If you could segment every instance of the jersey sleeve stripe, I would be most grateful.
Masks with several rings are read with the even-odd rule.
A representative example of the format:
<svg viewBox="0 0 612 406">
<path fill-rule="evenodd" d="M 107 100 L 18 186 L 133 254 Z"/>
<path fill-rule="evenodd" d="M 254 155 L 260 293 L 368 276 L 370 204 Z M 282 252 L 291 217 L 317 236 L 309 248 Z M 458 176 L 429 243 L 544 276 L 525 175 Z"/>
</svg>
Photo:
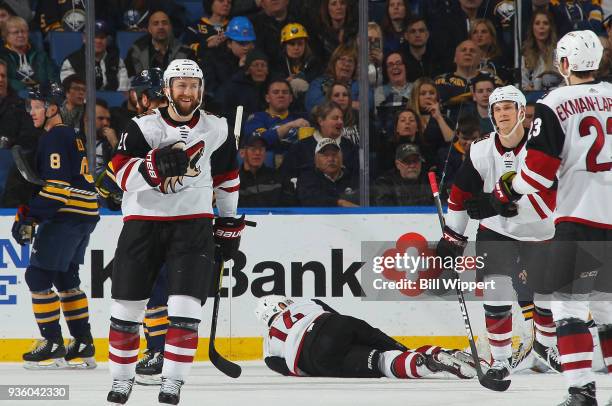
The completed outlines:
<svg viewBox="0 0 612 406">
<path fill-rule="evenodd" d="M 240 186 L 238 183 L 238 185 L 230 187 L 222 187 L 218 188 L 228 193 L 236 192 L 240 190 Z"/>
<path fill-rule="evenodd" d="M 522 168 L 520 174 L 514 180 L 512 185 L 514 190 L 519 193 L 524 194 L 530 194 L 538 192 L 538 191 L 547 189 L 546 185 L 542 183 L 537 181 L 526 173 L 529 172 L 536 177 L 538 177 L 526 168 Z M 552 183 L 549 185 L 552 186 Z"/>
<path fill-rule="evenodd" d="M 95 216 L 99 215 L 98 209 L 89 211 L 74 209 L 64 207 L 59 209 L 58 208 L 58 212 L 67 212 L 80 214 L 82 215 Z"/>
<path fill-rule="evenodd" d="M 531 177 L 537 180 L 540 178 L 548 180 L 550 184 L 547 188 L 551 185 L 555 178 L 556 174 L 561 162 L 559 158 L 554 157 L 536 149 L 532 149 L 528 151 L 525 164 L 529 171 L 533 173 Z M 544 182 L 540 181 L 543 185 L 547 185 Z"/>
<path fill-rule="evenodd" d="M 112 161 L 111 161 L 115 174 L 118 174 L 128 162 L 134 158 L 134 157 L 126 155 L 119 153 L 117 153 L 112 159 Z"/>
<path fill-rule="evenodd" d="M 122 190 L 127 191 L 127 181 L 135 164 L 138 162 L 138 159 L 134 159 L 126 166 L 125 170 L 121 171 L 117 174 L 117 178 L 120 179 L 121 185 L 120 185 Z"/>
<path fill-rule="evenodd" d="M 231 171 L 220 174 L 213 176 L 213 187 L 217 187 L 228 181 L 238 178 L 239 174 L 239 173 L 238 169 L 236 169 Z"/>
<path fill-rule="evenodd" d="M 66 181 L 53 179 L 49 179 L 46 181 L 53 183 L 60 184 L 68 186 L 70 186 L 70 183 Z"/>
<path fill-rule="evenodd" d="M 460 211 L 465 210 L 464 204 L 465 200 L 469 199 L 473 197 L 473 193 L 462 190 L 459 186 L 453 185 L 448 202 L 449 208 L 456 211 Z"/>
<path fill-rule="evenodd" d="M 67 190 L 52 186 L 44 186 L 42 190 L 42 191 L 46 192 L 50 194 L 64 196 L 68 197 L 71 193 Z"/>
<path fill-rule="evenodd" d="M 549 189 L 543 190 L 537 193 L 538 197 L 540 197 L 546 206 L 551 212 L 555 210 L 556 204 L 556 198 L 557 192 L 556 187 L 553 191 L 553 189 Z"/>
<path fill-rule="evenodd" d="M 541 219 L 543 219 L 547 218 L 547 215 L 546 214 L 535 199 L 533 194 L 528 195 L 528 197 L 531 204 Z"/>
<path fill-rule="evenodd" d="M 54 200 L 61 202 L 65 204 L 68 200 L 66 197 L 54 195 L 55 194 L 44 193 L 46 192 L 41 191 L 40 193 L 39 191 L 39 196 Z"/>
</svg>

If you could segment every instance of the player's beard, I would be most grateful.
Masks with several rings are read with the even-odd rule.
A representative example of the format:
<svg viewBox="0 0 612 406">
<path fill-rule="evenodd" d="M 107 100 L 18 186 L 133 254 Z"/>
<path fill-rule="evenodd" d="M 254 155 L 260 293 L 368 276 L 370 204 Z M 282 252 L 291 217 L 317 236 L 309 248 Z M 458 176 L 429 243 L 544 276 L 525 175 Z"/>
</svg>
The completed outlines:
<svg viewBox="0 0 612 406">
<path fill-rule="evenodd" d="M 194 112 L 198 107 L 200 104 L 199 98 L 195 98 L 187 107 L 183 107 L 184 105 L 180 100 L 172 95 L 172 101 L 175 109 L 179 116 L 188 116 Z"/>
<path fill-rule="evenodd" d="M 185 108 L 181 102 L 174 101 L 174 105 L 178 114 L 182 116 L 187 116 L 194 112 L 199 105 L 201 103 L 197 100 L 195 100 L 189 104 L 189 106 Z"/>
</svg>

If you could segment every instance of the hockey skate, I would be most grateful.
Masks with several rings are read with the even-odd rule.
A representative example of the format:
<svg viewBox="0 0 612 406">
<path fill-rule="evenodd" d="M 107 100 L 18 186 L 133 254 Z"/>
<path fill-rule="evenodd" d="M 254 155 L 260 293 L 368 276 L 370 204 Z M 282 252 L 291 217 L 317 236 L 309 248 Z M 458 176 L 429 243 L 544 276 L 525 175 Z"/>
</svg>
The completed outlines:
<svg viewBox="0 0 612 406">
<path fill-rule="evenodd" d="M 534 340 L 533 347 L 533 351 L 536 357 L 542 361 L 547 365 L 554 371 L 558 373 L 562 372 L 558 350 L 556 346 L 551 347 L 547 347 L 540 343 Z"/>
<path fill-rule="evenodd" d="M 524 369 L 527 362 L 523 364 L 522 363 L 528 359 L 532 351 L 533 347 L 531 343 L 525 344 L 527 343 L 520 343 L 516 351 L 513 351 L 512 360 L 510 364 L 510 371 Z"/>
<path fill-rule="evenodd" d="M 493 360 L 491 367 L 487 370 L 486 375 L 492 379 L 498 380 L 502 380 L 508 377 L 511 371 L 511 367 L 510 360 Z"/>
<path fill-rule="evenodd" d="M 41 369 L 60 369 L 65 368 L 66 364 L 64 358 L 66 354 L 66 349 L 63 342 L 63 338 L 60 337 L 53 340 L 46 339 L 38 340 L 35 345 L 32 351 L 23 354 L 24 368 L 32 370 Z"/>
<path fill-rule="evenodd" d="M 93 339 L 90 332 L 87 335 L 78 339 L 74 338 L 67 344 L 67 352 L 64 358 L 68 368 L 83 369 L 94 369 L 97 365 L 94 357 L 95 353 L 95 347 L 93 343 Z"/>
<path fill-rule="evenodd" d="M 144 354 L 144 357 L 140 360 L 136 366 L 136 383 L 147 386 L 148 385 L 161 385 L 161 375 L 163 364 L 164 356 L 163 352 L 158 352 L 147 349 Z"/>
<path fill-rule="evenodd" d="M 439 351 L 439 352 L 425 356 L 427 357 L 426 364 L 428 368 L 434 372 L 445 371 L 450 373 L 462 379 L 470 379 L 476 376 L 476 370 L 472 363 L 467 361 L 466 356 L 470 359 L 472 358 L 469 354 L 458 351 Z M 464 355 L 457 356 L 461 353 Z"/>
<path fill-rule="evenodd" d="M 107 396 L 107 401 L 113 406 L 121 405 L 125 404 L 128 400 L 132 390 L 134 382 L 134 378 L 127 380 L 122 380 L 114 379 L 112 385 L 111 389 Z"/>
<path fill-rule="evenodd" d="M 180 400 L 180 392 L 181 388 L 184 383 L 183 381 L 163 377 L 160 390 L 158 397 L 158 401 L 162 404 L 166 404 L 177 405 Z"/>
<path fill-rule="evenodd" d="M 581 387 L 570 387 L 568 396 L 564 402 L 557 406 L 597 406 L 595 382 L 591 382 Z"/>
</svg>

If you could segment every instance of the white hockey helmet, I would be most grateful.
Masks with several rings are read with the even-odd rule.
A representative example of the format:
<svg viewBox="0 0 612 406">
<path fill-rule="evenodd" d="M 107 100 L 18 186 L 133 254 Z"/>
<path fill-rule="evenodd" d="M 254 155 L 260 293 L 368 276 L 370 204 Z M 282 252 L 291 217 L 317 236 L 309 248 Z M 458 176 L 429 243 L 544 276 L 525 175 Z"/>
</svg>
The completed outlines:
<svg viewBox="0 0 612 406">
<path fill-rule="evenodd" d="M 179 77 L 184 78 L 199 78 L 203 83 L 203 74 L 200 68 L 196 62 L 192 60 L 188 59 L 176 59 L 171 61 L 166 69 L 163 74 L 164 84 L 166 87 L 170 87 L 171 79 Z"/>
<path fill-rule="evenodd" d="M 284 296 L 278 295 L 270 295 L 259 298 L 254 312 L 257 319 L 265 324 L 269 326 L 270 321 L 274 315 L 283 311 L 283 308 L 279 307 L 282 303 L 286 306 L 293 304 L 292 300 Z"/>
<path fill-rule="evenodd" d="M 515 103 L 517 108 L 518 114 L 517 119 L 518 119 L 517 123 L 510 133 L 509 135 L 514 132 L 519 124 L 524 120 L 525 116 L 524 108 L 526 107 L 527 102 L 523 93 L 513 85 L 506 85 L 508 86 L 499 87 L 494 90 L 489 97 L 489 117 L 493 125 L 495 131 L 499 134 L 499 131 L 494 118 L 493 111 L 494 104 L 503 101 L 510 101 Z M 522 113 L 522 119 L 521 116 L 521 111 Z"/>
<path fill-rule="evenodd" d="M 195 61 L 188 59 L 175 59 L 170 62 L 163 75 L 164 85 L 166 89 L 166 96 L 171 106 L 179 116 L 180 115 L 176 108 L 172 99 L 170 90 L 172 79 L 177 78 L 196 78 L 200 80 L 200 91 L 199 100 L 200 104 L 196 107 L 196 111 L 203 102 L 204 84 L 203 72 Z"/>
<path fill-rule="evenodd" d="M 592 30 L 585 30 L 581 31 L 573 31 L 566 34 L 558 41 L 555 53 L 555 63 L 560 70 L 562 58 L 567 58 L 570 71 L 589 71 L 598 69 L 603 53 L 603 47 L 599 38 Z"/>
</svg>

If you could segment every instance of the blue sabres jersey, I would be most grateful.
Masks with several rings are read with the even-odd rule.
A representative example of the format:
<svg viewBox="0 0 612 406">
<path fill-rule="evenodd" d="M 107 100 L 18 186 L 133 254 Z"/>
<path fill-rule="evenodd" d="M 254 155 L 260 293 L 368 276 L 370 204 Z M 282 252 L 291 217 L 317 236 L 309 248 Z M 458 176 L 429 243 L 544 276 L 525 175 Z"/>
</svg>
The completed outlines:
<svg viewBox="0 0 612 406">
<path fill-rule="evenodd" d="M 76 135 L 73 128 L 63 125 L 59 125 L 52 128 L 40 138 L 36 158 L 36 171 L 43 180 L 67 185 L 80 189 L 95 192 L 95 185 L 89 171 L 84 142 Z M 40 221 L 64 218 L 77 218 L 87 222 L 97 222 L 99 218 L 97 197 L 85 195 L 51 186 L 45 186 L 30 200 L 30 215 Z"/>
</svg>

